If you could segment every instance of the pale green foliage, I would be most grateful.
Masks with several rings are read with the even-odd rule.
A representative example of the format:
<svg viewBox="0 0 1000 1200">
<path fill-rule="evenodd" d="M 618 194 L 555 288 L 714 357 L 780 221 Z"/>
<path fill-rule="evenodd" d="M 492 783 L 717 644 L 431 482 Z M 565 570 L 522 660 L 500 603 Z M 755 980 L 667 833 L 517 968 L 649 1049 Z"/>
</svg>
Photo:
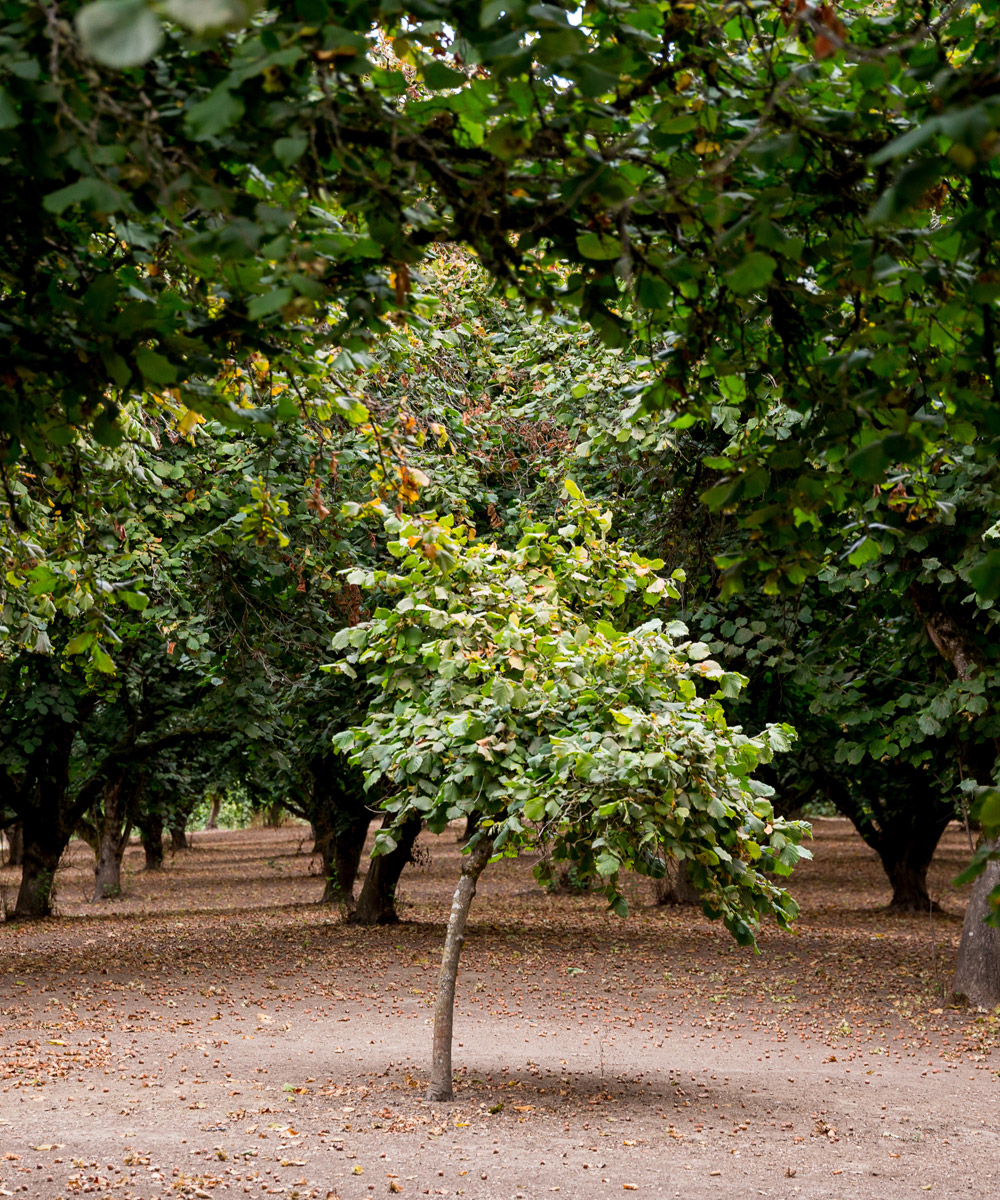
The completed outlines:
<svg viewBox="0 0 1000 1200">
<path fill-rule="evenodd" d="M 369 783 L 385 776 L 394 786 L 386 807 L 402 816 L 416 809 L 434 830 L 474 812 L 499 853 L 513 855 L 526 846 L 547 851 L 536 873 L 544 880 L 554 861 L 573 861 L 581 878 L 599 878 L 615 912 L 628 912 L 618 879 L 622 869 L 662 875 L 665 856 L 684 860 L 711 916 L 721 917 L 740 943 L 752 943 L 761 914 L 771 913 L 784 925 L 798 911 L 790 897 L 766 873 L 787 875 L 805 850 L 798 845 L 808 827 L 775 817 L 765 786 L 751 778 L 756 767 L 790 745 L 791 728 L 772 725 L 754 738 L 727 724 L 722 700 L 737 693 L 745 679 L 722 669 L 680 621 L 650 620 L 625 633 L 608 618 L 641 599 L 651 606 L 678 596 L 673 582 L 655 573 L 662 563 L 628 552 L 607 537 L 611 521 L 570 484 L 561 527 L 530 523 L 514 551 L 476 540 L 450 517 L 389 517 L 390 551 L 399 559 L 400 572 L 354 571 L 348 581 L 398 596 L 395 608 L 379 607 L 370 622 L 339 632 L 333 646 L 347 652 L 337 669 L 354 676 L 358 667 L 383 690 L 383 702 L 372 707 L 364 724 L 339 734 L 333 743 L 366 770 Z M 391 830 L 379 848 L 392 848 Z"/>
</svg>

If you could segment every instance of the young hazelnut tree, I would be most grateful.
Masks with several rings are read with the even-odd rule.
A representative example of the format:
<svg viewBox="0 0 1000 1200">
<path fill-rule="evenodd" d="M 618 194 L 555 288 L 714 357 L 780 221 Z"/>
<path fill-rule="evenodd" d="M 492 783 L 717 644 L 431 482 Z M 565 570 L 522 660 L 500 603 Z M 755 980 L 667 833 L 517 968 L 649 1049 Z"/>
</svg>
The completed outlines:
<svg viewBox="0 0 1000 1200">
<path fill-rule="evenodd" d="M 477 826 L 456 888 L 444 945 L 436 1005 L 429 1099 L 444 1101 L 453 1096 L 451 1049 L 456 977 L 468 914 L 479 876 L 490 861 L 528 849 L 544 851 L 535 875 L 544 882 L 555 863 L 572 863 L 581 879 L 599 880 L 614 912 L 627 915 L 621 872 L 662 875 L 668 858 L 684 861 L 707 915 L 721 919 L 740 944 L 753 946 L 761 917 L 771 913 L 783 927 L 795 917 L 798 907 L 772 875 L 787 876 L 806 851 L 799 844 L 809 827 L 775 816 L 765 785 L 753 779 L 754 769 L 791 745 L 791 727 L 773 724 L 753 738 L 727 722 L 722 701 L 737 694 L 745 678 L 722 669 L 680 621 L 654 618 L 627 632 L 613 624 L 612 615 L 679 597 L 674 582 L 656 573 L 663 564 L 631 553 L 608 537 L 611 521 L 567 481 L 563 525 L 529 524 L 513 551 L 481 540 L 449 517 L 389 517 L 390 550 L 399 560 L 399 572 L 355 571 L 348 581 L 397 597 L 394 608 L 379 607 L 370 621 L 338 633 L 333 647 L 347 652 L 335 668 L 353 677 L 360 670 L 381 690 L 364 723 L 337 735 L 333 744 L 365 770 L 368 784 L 384 778 L 394 785 L 384 805 L 400 825 L 417 812 L 433 832 L 475 813 Z M 380 834 L 375 853 L 394 847 L 392 825 Z"/>
</svg>

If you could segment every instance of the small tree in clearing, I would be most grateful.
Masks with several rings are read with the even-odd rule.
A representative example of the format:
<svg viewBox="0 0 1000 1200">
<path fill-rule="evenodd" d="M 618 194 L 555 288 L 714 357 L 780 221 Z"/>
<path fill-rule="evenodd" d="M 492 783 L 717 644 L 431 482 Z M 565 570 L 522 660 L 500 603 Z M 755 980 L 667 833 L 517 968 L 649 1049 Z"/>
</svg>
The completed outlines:
<svg viewBox="0 0 1000 1200">
<path fill-rule="evenodd" d="M 448 518 L 389 518 L 390 550 L 400 561 L 400 573 L 353 571 L 348 581 L 400 596 L 393 609 L 379 608 L 370 622 L 339 632 L 333 646 L 348 652 L 336 668 L 352 676 L 358 666 L 381 688 L 385 703 L 373 705 L 364 724 L 339 734 L 333 743 L 365 769 L 369 784 L 384 776 L 396 786 L 384 806 L 401 821 L 416 811 L 435 832 L 454 819 L 478 815 L 449 918 L 437 995 L 430 1100 L 452 1098 L 451 1051 L 455 985 L 466 920 L 480 874 L 490 860 L 529 848 L 547 851 L 535 874 L 544 881 L 555 863 L 572 861 L 581 879 L 600 879 L 611 908 L 624 917 L 629 909 L 619 886 L 622 869 L 662 876 L 667 857 L 683 861 L 710 917 L 721 918 L 740 944 L 753 945 L 761 916 L 771 913 L 783 927 L 798 913 L 793 899 L 767 875 L 787 875 L 807 851 L 798 844 L 809 827 L 774 816 L 768 788 L 751 777 L 755 767 L 791 745 L 789 726 L 770 726 L 754 738 L 727 724 L 721 701 L 736 694 L 746 680 L 719 667 L 680 621 L 651 620 L 626 633 L 607 619 L 616 609 L 678 597 L 674 583 L 655 573 L 663 562 L 641 558 L 608 539 L 611 517 L 588 504 L 574 484 L 565 483 L 569 501 L 561 528 L 530 524 L 512 552 L 478 540 Z M 380 834 L 375 853 L 394 847 L 392 827 Z"/>
</svg>

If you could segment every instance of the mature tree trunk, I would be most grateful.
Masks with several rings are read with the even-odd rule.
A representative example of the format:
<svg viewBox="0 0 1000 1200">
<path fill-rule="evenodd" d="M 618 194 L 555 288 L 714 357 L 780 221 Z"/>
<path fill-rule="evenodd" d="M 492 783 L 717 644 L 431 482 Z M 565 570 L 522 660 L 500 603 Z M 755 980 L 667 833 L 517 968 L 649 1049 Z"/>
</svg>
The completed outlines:
<svg viewBox="0 0 1000 1200">
<path fill-rule="evenodd" d="M 397 845 L 391 852 L 372 858 L 355 910 L 350 917 L 353 922 L 363 925 L 381 925 L 395 923 L 399 920 L 395 905 L 396 888 L 404 867 L 411 861 L 413 848 L 421 828 L 420 818 L 413 814 L 396 833 Z M 383 823 L 383 828 L 391 824 L 394 818 L 388 814 Z"/>
<path fill-rule="evenodd" d="M 186 821 L 181 823 L 170 823 L 169 828 L 171 843 L 171 848 L 174 852 L 190 848 L 186 831 Z"/>
<path fill-rule="evenodd" d="M 480 817 L 478 813 L 472 812 L 467 816 L 463 832 L 459 834 L 456 840 L 461 844 L 466 844 L 470 840 L 477 830 Z"/>
<path fill-rule="evenodd" d="M 205 830 L 214 830 L 218 828 L 218 819 L 220 814 L 223 797 L 221 793 L 217 792 L 211 796 L 211 806 L 209 816 L 205 826 Z"/>
<path fill-rule="evenodd" d="M 25 815 L 23 825 L 23 850 L 22 875 L 13 918 L 18 919 L 32 919 L 45 917 L 51 914 L 55 875 L 61 857 L 71 839 L 59 822 L 44 820 L 44 814 L 30 809 Z"/>
<path fill-rule="evenodd" d="M 372 815 L 366 806 L 355 812 L 346 812 L 329 809 L 317 810 L 314 852 L 321 855 L 325 884 L 320 903 L 345 902 L 351 910 L 354 904 L 354 887 Z"/>
<path fill-rule="evenodd" d="M 98 826 L 100 835 L 95 868 L 95 901 L 118 897 L 121 892 L 121 862 L 130 837 L 135 813 L 144 783 L 142 779 L 136 780 L 129 771 L 124 771 L 117 774 L 106 782 L 103 792 L 101 810 Z"/>
<path fill-rule="evenodd" d="M 50 916 L 55 875 L 60 859 L 68 844 L 80 812 L 68 801 L 70 755 L 75 734 L 74 726 L 67 723 L 52 731 L 30 764 L 32 781 L 29 791 L 21 794 L 17 807 L 22 825 L 23 849 L 22 875 L 13 917 L 17 919 L 33 919 Z"/>
<path fill-rule="evenodd" d="M 943 825 L 929 821 L 923 839 L 914 830 L 907 840 L 894 841 L 891 837 L 883 837 L 876 849 L 893 889 L 889 909 L 901 912 L 919 912 L 940 911 L 940 906 L 931 899 L 927 887 L 927 873 L 936 848 L 947 822 Z"/>
<path fill-rule="evenodd" d="M 469 910 L 475 894 L 479 877 L 489 861 L 493 851 L 493 842 L 484 836 L 464 859 L 461 875 L 454 894 L 443 950 L 434 1015 L 434 1027 L 431 1078 L 426 1097 L 430 1101 L 449 1101 L 453 1099 L 452 1050 L 455 994 L 459 959 L 465 938 L 465 931 Z"/>
<path fill-rule="evenodd" d="M 265 818 L 264 823 L 266 827 L 276 829 L 281 827 L 283 822 L 284 806 L 279 802 L 275 802 L 267 807 L 265 811 Z"/>
<path fill-rule="evenodd" d="M 20 866 L 23 862 L 23 825 L 19 820 L 6 828 L 8 848 L 7 865 L 12 866 Z"/>
<path fill-rule="evenodd" d="M 898 912 L 928 912 L 933 906 L 927 888 L 927 872 L 940 839 L 955 814 L 954 803 L 940 793 L 937 779 L 926 770 L 897 760 L 891 764 L 880 763 L 869 767 L 866 775 L 849 783 L 827 771 L 823 779 L 823 791 L 850 820 L 866 843 L 878 854 L 892 888 L 890 910 Z"/>
<path fill-rule="evenodd" d="M 163 843 L 164 823 L 162 812 L 154 811 L 142 814 L 137 821 L 145 856 L 145 870 L 157 870 L 162 868 L 164 857 Z"/>
<path fill-rule="evenodd" d="M 1000 862 L 991 861 L 974 883 L 965 915 L 952 989 L 956 996 L 963 997 L 972 1005 L 990 1008 L 1000 1004 L 1000 930 L 985 923 L 985 918 L 995 912 L 989 901 L 990 892 L 1000 884 Z M 995 849 L 1000 843 L 994 843 Z"/>
<path fill-rule="evenodd" d="M 653 881 L 655 902 L 659 905 L 697 905 L 701 903 L 700 895 L 690 880 L 685 863 L 669 857 L 666 861 L 666 870 L 664 876 Z"/>
</svg>

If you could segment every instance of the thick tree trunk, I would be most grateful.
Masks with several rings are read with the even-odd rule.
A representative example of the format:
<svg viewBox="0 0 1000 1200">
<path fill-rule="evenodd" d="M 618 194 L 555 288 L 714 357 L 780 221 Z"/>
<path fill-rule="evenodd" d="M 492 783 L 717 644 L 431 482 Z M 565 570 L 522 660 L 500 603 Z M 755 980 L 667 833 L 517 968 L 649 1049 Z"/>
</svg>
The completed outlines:
<svg viewBox="0 0 1000 1200">
<path fill-rule="evenodd" d="M 382 925 L 396 923 L 399 919 L 395 904 L 396 888 L 404 867 L 410 862 L 414 845 L 421 829 L 420 817 L 412 816 L 397 833 L 397 847 L 389 853 L 372 858 L 355 910 L 349 917 L 352 922 L 363 925 Z M 388 815 L 383 825 L 391 824 L 392 817 Z"/>
<path fill-rule="evenodd" d="M 927 887 L 927 874 L 940 833 L 931 846 L 926 842 L 910 842 L 897 845 L 887 841 L 884 850 L 880 848 L 880 858 L 893 890 L 889 908 L 900 912 L 925 913 L 941 910 L 931 899 Z"/>
<path fill-rule="evenodd" d="M 325 881 L 321 903 L 345 902 L 351 910 L 354 906 L 354 887 L 372 814 L 366 808 L 357 813 L 349 814 L 326 811 L 317 817 L 318 827 L 313 850 L 321 856 Z"/>
<path fill-rule="evenodd" d="M 171 842 L 171 848 L 174 852 L 190 848 L 184 824 L 171 824 L 169 827 Z"/>
<path fill-rule="evenodd" d="M 691 882 L 684 862 L 668 858 L 666 862 L 666 871 L 663 877 L 653 881 L 655 902 L 659 905 L 698 905 L 702 902 L 698 892 Z"/>
<path fill-rule="evenodd" d="M 143 814 L 138 821 L 141 839 L 145 855 L 145 870 L 158 870 L 162 868 L 164 856 L 163 844 L 164 824 L 162 813 L 156 811 Z"/>
<path fill-rule="evenodd" d="M 432 1101 L 449 1101 L 453 1099 L 452 1050 L 455 993 L 459 960 L 465 937 L 465 931 L 469 910 L 475 894 L 479 877 L 489 861 L 493 850 L 492 841 L 483 837 L 464 860 L 460 878 L 454 894 L 443 950 L 435 1008 L 431 1079 L 425 1098 Z"/>
<path fill-rule="evenodd" d="M 1000 862 L 991 861 L 974 883 L 965 915 L 953 983 L 953 992 L 958 997 L 963 997 L 972 1005 L 990 1008 L 1000 1004 L 1000 929 L 985 924 L 985 918 L 995 912 L 989 901 L 990 892 L 1000 884 Z"/>
<path fill-rule="evenodd" d="M 61 857 L 70 839 L 57 823 L 46 822 L 40 818 L 42 814 L 30 813 L 25 818 L 23 828 L 23 852 L 22 875 L 13 917 L 17 919 L 35 919 L 50 916 L 53 899 L 55 875 Z"/>
<path fill-rule="evenodd" d="M 214 830 L 218 828 L 218 821 L 223 797 L 221 793 L 213 793 L 211 800 L 211 806 L 209 816 L 205 826 L 205 830 Z"/>
<path fill-rule="evenodd" d="M 21 821 L 17 821 L 7 828 L 6 833 L 8 847 L 7 866 L 21 866 L 23 862 L 23 829 Z"/>
</svg>

